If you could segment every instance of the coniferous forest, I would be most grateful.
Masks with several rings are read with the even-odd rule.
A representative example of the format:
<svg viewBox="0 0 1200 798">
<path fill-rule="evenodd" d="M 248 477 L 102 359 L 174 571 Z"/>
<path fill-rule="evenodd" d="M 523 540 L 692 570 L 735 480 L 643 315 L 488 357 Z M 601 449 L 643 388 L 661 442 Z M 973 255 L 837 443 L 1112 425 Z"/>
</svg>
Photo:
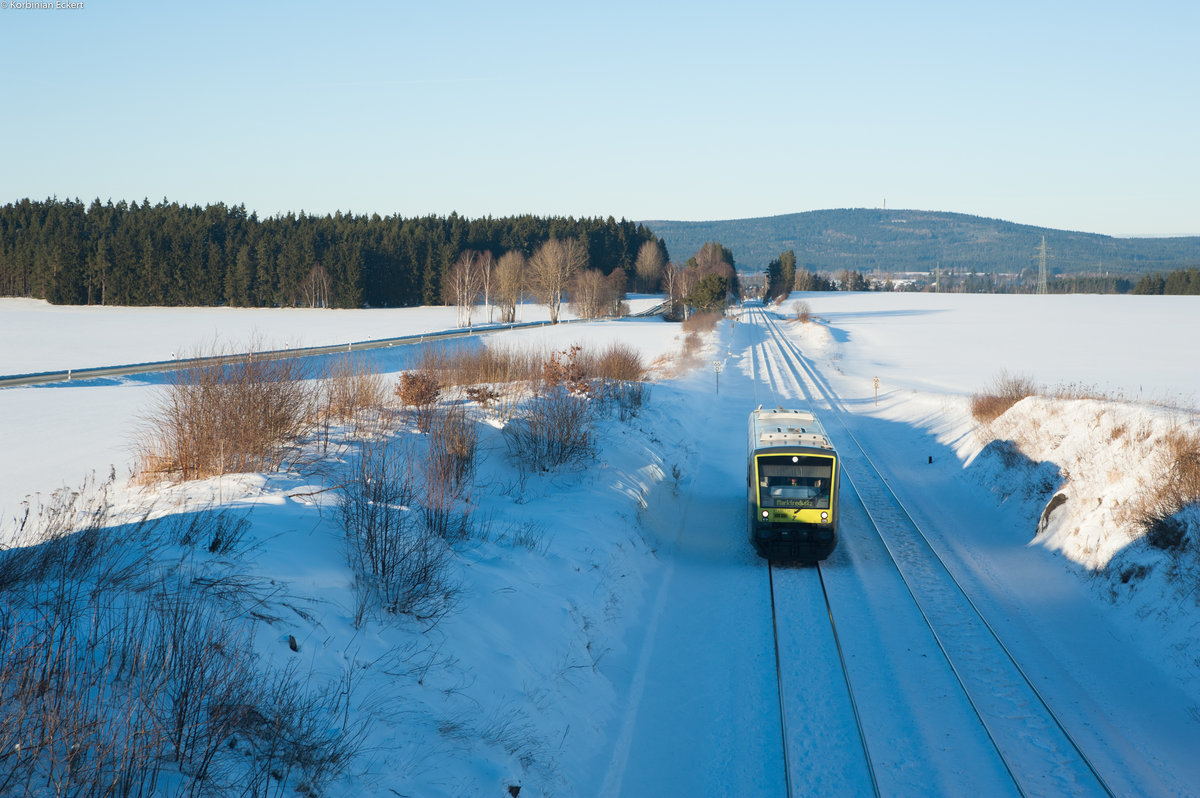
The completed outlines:
<svg viewBox="0 0 1200 798">
<path fill-rule="evenodd" d="M 26 199 L 0 207 L 0 295 L 40 298 L 58 304 L 213 306 L 395 307 L 438 304 L 444 301 L 443 278 L 464 250 L 489 251 L 497 256 L 514 249 L 529 257 L 548 238 L 577 238 L 586 245 L 589 266 L 606 274 L 620 268 L 631 274 L 643 242 L 656 242 L 667 260 L 666 246 L 646 226 L 622 219 L 523 216 L 471 219 L 457 215 L 417 217 L 341 214 L 312 216 L 302 213 L 261 218 L 241 205 L 186 206 L 164 200 L 158 204 L 47 199 L 40 202 Z"/>
</svg>

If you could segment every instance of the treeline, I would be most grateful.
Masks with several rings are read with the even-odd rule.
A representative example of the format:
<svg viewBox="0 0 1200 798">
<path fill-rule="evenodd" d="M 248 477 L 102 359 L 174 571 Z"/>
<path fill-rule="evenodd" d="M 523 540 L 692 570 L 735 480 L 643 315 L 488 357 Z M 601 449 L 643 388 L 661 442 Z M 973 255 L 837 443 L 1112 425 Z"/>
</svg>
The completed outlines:
<svg viewBox="0 0 1200 798">
<path fill-rule="evenodd" d="M 141 203 L 26 199 L 0 207 L 0 295 L 33 297 L 59 304 L 210 306 L 394 307 L 437 304 L 448 300 L 448 274 L 463 252 L 519 252 L 528 258 L 550 238 L 577 240 L 585 250 L 590 267 L 608 274 L 619 268 L 632 273 L 642 244 L 653 243 L 667 262 L 666 245 L 645 226 L 622 219 L 523 216 L 471 219 L 457 215 L 417 217 L 342 214 L 320 216 L 288 214 L 262 219 L 242 205 L 187 206 L 174 203 Z"/>
<path fill-rule="evenodd" d="M 1157 274 L 1144 276 L 1134 285 L 1133 294 L 1156 295 L 1200 295 L 1200 269 L 1193 267 L 1185 269 L 1173 271 L 1165 275 Z"/>
<path fill-rule="evenodd" d="M 798 265 L 795 250 L 786 250 L 769 262 L 763 283 L 764 298 L 770 300 L 784 299 L 792 291 L 903 291 L 957 293 L 1034 293 L 1037 289 L 1037 273 L 1031 270 L 1016 274 L 982 273 L 952 268 L 944 270 L 939 267 L 929 273 L 896 275 L 889 272 L 864 273 L 854 269 L 844 269 L 836 273 L 811 271 Z M 1193 275 L 1192 293 L 1200 293 L 1200 276 L 1195 268 L 1173 274 L 1166 279 L 1154 276 L 1143 278 L 1140 291 L 1136 291 L 1133 281 L 1125 277 L 1109 275 L 1052 275 L 1047 282 L 1047 292 L 1054 294 L 1083 293 L 1094 294 L 1163 293 L 1163 285 L 1169 280 L 1174 289 L 1168 293 L 1188 293 L 1182 288 L 1188 284 L 1188 274 Z"/>
</svg>

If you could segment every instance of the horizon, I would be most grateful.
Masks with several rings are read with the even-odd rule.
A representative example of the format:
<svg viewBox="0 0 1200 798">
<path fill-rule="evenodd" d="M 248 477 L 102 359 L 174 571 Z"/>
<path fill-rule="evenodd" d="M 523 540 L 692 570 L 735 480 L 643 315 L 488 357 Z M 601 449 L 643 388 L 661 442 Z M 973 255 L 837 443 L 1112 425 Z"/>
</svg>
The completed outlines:
<svg viewBox="0 0 1200 798">
<path fill-rule="evenodd" d="M 0 41 L 12 64 L 29 64 L 1 90 L 10 129 L 22 132 L 0 156 L 7 192 L 14 196 L 169 197 L 184 205 L 205 205 L 233 196 L 260 214 L 356 212 L 403 215 L 623 217 L 632 220 L 708 221 L 768 217 L 814 209 L 889 206 L 932 208 L 1048 228 L 1136 238 L 1195 236 L 1200 162 L 1189 133 L 1200 126 L 1200 109 L 1179 99 L 1200 77 L 1189 34 L 1200 24 L 1200 8 L 1181 2 L 1156 2 L 1130 12 L 1121 5 L 968 7 L 939 3 L 913 8 L 874 2 L 822 9 L 763 0 L 732 12 L 723 6 L 666 2 L 647 7 L 622 0 L 602 12 L 530 2 L 498 6 L 470 1 L 448 8 L 366 2 L 334 13 L 312 2 L 284 6 L 107 4 L 94 0 L 72 10 L 9 7 L 0 13 Z"/>
</svg>

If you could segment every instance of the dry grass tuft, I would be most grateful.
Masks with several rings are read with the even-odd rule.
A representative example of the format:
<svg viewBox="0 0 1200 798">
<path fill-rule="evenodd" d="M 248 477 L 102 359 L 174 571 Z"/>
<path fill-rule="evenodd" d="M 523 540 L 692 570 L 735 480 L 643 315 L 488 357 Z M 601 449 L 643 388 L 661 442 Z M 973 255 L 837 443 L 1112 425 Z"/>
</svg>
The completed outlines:
<svg viewBox="0 0 1200 798">
<path fill-rule="evenodd" d="M 1158 548 L 1169 549 L 1178 548 L 1183 541 L 1187 529 L 1173 517 L 1189 505 L 1200 504 L 1200 432 L 1177 425 L 1162 438 L 1160 465 L 1155 473 L 1147 473 L 1141 492 L 1125 505 L 1126 519 L 1147 532 L 1148 543 Z"/>
<path fill-rule="evenodd" d="M 1022 399 L 1040 393 L 1040 388 L 1031 378 L 1002 371 L 983 391 L 972 395 L 970 403 L 971 414 L 978 422 L 985 423 L 993 421 Z"/>
</svg>

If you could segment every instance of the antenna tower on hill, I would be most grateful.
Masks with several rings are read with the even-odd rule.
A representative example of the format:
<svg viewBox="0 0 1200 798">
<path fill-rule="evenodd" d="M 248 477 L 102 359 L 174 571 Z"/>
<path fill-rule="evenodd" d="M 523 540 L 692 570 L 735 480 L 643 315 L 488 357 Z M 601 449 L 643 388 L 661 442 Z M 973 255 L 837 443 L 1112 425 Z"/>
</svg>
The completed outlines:
<svg viewBox="0 0 1200 798">
<path fill-rule="evenodd" d="M 1039 266 L 1039 273 L 1036 294 L 1048 294 L 1047 255 L 1047 250 L 1045 238 L 1043 234 L 1040 246 L 1036 249 L 1037 253 Z"/>
</svg>

